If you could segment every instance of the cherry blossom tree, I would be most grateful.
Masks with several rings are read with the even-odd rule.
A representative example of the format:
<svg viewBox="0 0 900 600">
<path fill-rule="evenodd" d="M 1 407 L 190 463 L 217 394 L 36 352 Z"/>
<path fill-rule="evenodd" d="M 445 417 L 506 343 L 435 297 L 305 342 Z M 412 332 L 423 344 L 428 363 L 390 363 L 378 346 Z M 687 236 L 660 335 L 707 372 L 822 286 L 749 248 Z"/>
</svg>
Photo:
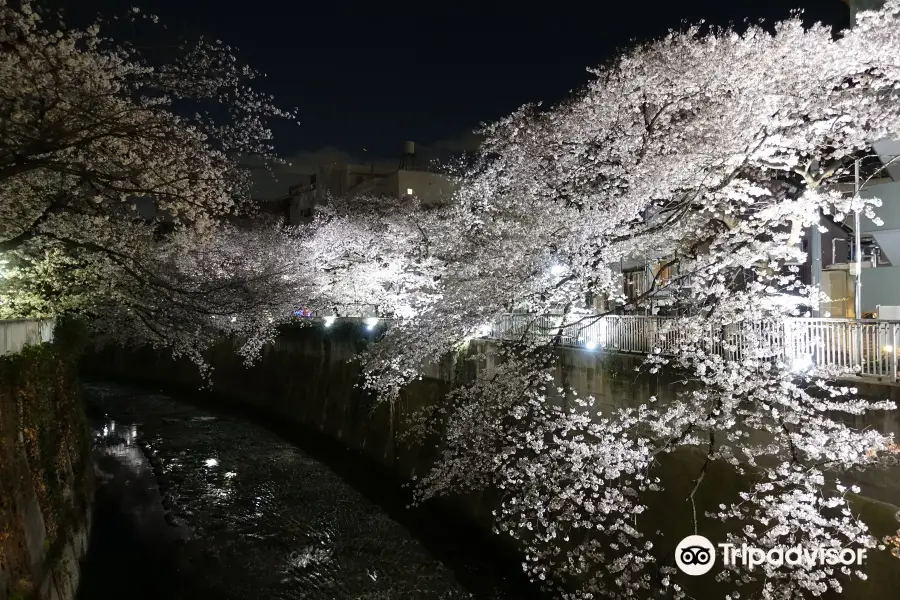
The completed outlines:
<svg viewBox="0 0 900 600">
<path fill-rule="evenodd" d="M 5 298 L 4 311 L 46 318 L 59 314 L 74 314 L 85 318 L 97 342 L 136 346 L 147 344 L 189 357 L 206 373 L 208 368 L 203 351 L 229 335 L 242 343 L 237 350 L 250 364 L 264 344 L 274 340 L 277 326 L 286 322 L 311 291 L 305 272 L 306 264 L 297 252 L 300 241 L 294 232 L 284 229 L 280 224 L 256 219 L 251 227 L 220 223 L 202 238 L 188 230 L 175 232 L 165 240 L 156 240 L 143 224 L 129 229 L 135 242 L 124 254 L 107 248 L 103 254 L 53 251 L 20 267 L 8 268 L 4 277 L 15 293 Z M 116 235 L 122 235 L 121 224 L 115 224 Z"/>
<path fill-rule="evenodd" d="M 301 252 L 311 266 L 307 275 L 311 289 L 309 296 L 311 304 L 325 314 L 354 315 L 373 310 L 380 316 L 407 319 L 419 314 L 435 301 L 445 258 L 436 253 L 437 239 L 445 233 L 443 222 L 447 215 L 446 206 L 422 207 L 420 202 L 413 198 L 399 200 L 388 197 L 358 195 L 344 198 L 330 197 L 327 203 L 318 210 L 315 220 L 298 234 L 304 241 Z"/>
<path fill-rule="evenodd" d="M 463 382 L 436 411 L 440 419 L 418 419 L 444 433 L 443 452 L 431 472 L 419 480 L 418 497 L 491 488 L 501 493 L 495 526 L 521 542 L 530 574 L 573 598 L 686 596 L 685 580 L 657 549 L 677 543 L 644 528 L 648 497 L 662 486 L 653 469 L 663 457 L 686 449 L 700 452 L 690 504 L 712 465 L 725 465 L 748 477 L 747 489 L 706 516 L 732 524 L 732 541 L 767 548 L 808 544 L 873 547 L 878 543 L 850 508 L 841 476 L 889 462 L 895 449 L 889 436 L 848 426 L 841 416 L 893 408 L 893 404 L 860 399 L 854 390 L 828 383 L 831 374 L 811 368 L 799 374 L 779 346 L 784 320 L 801 310 L 771 300 L 779 293 L 796 294 L 814 305 L 820 293 L 799 284 L 795 262 L 806 258 L 797 245 L 805 228 L 860 210 L 871 216 L 879 202 L 845 198 L 831 185 L 873 141 L 900 134 L 900 0 L 889 0 L 881 10 L 860 14 L 857 27 L 836 38 L 822 25 L 806 29 L 798 16 L 779 25 L 774 35 L 753 26 L 743 32 L 690 30 L 632 48 L 593 72 L 596 78 L 582 92 L 556 107 L 527 106 L 487 129 L 481 157 L 443 218 L 430 250 L 440 259 L 440 286 L 414 316 L 392 328 L 363 357 L 370 384 L 388 401 L 423 369 L 514 306 L 527 308 L 535 320 L 553 313 L 557 323 L 548 335 L 503 345 L 498 360 L 471 382 Z M 610 298 L 626 309 L 651 309 L 651 298 L 671 297 L 673 317 L 658 330 L 658 348 L 645 359 L 644 371 L 665 371 L 684 384 L 675 401 L 648 398 L 641 405 L 604 412 L 573 388 L 555 383 L 556 348 L 563 332 L 585 328 L 604 316 L 586 304 L 585 292 Z M 810 569 L 784 566 L 721 573 L 723 582 L 747 584 L 740 595 L 784 599 L 818 595 L 864 573 L 827 565 Z M 657 279 L 637 298 L 623 298 L 619 265 L 635 258 L 678 268 L 673 276 Z"/>
<path fill-rule="evenodd" d="M 266 338 L 269 317 L 280 317 L 298 270 L 292 262 L 289 279 L 284 279 L 288 245 L 273 232 L 250 235 L 226 225 L 224 221 L 251 214 L 248 173 L 238 165 L 241 157 L 275 160 L 269 123 L 274 119 L 295 119 L 294 113 L 277 108 L 270 97 L 250 86 L 258 74 L 238 61 L 232 49 L 220 41 L 199 41 L 166 51 L 167 62 L 152 60 L 133 46 L 103 36 L 104 24 L 99 21 L 85 30 L 65 26 L 60 17 L 40 12 L 29 0 L 0 0 L 0 250 L 7 267 L 2 283 L 0 317 L 44 317 L 72 313 L 91 317 L 91 322 L 113 338 L 165 344 L 196 356 L 211 336 L 199 333 L 222 322 L 225 332 L 245 324 L 241 332 L 252 339 Z M 156 18 L 134 9 L 127 19 L 151 28 Z"/>
</svg>

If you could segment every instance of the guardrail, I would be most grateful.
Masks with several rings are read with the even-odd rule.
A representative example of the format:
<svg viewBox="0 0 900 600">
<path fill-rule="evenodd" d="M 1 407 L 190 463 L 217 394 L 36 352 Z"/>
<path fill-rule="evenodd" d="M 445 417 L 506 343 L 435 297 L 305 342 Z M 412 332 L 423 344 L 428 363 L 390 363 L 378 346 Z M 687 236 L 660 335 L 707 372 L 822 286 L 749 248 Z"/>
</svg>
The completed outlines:
<svg viewBox="0 0 900 600">
<path fill-rule="evenodd" d="M 0 356 L 19 353 L 25 346 L 52 342 L 54 337 L 55 320 L 0 320 Z"/>
<path fill-rule="evenodd" d="M 557 338 L 557 345 L 626 353 L 647 354 L 657 351 L 664 355 L 672 355 L 686 344 L 697 345 L 707 353 L 718 355 L 728 360 L 738 360 L 751 353 L 755 359 L 781 358 L 801 371 L 813 366 L 840 371 L 848 375 L 879 377 L 896 383 L 900 377 L 900 321 L 823 318 L 787 318 L 780 324 L 743 323 L 725 326 L 707 322 L 703 335 L 688 339 L 686 329 L 678 327 L 679 320 L 671 317 L 610 315 L 604 316 L 585 316 L 579 322 L 563 325 L 563 315 L 536 315 L 524 313 L 508 313 L 500 316 L 496 322 L 479 333 L 479 337 L 503 341 L 527 341 L 548 342 Z M 380 322 L 393 322 L 395 319 L 360 316 L 347 317 L 323 316 L 311 312 L 306 317 L 323 320 L 327 328 L 337 319 L 358 321 L 371 330 Z"/>
<path fill-rule="evenodd" d="M 700 340 L 689 342 L 699 344 L 707 352 L 735 361 L 751 351 L 756 358 L 780 357 L 801 369 L 813 366 L 835 369 L 851 374 L 886 378 L 895 383 L 898 379 L 898 357 L 900 338 L 900 321 L 812 318 L 789 318 L 779 325 L 745 324 L 722 326 L 707 323 L 708 330 Z M 667 317 L 643 316 L 619 316 L 587 317 L 580 322 L 562 327 L 562 316 L 556 315 L 505 314 L 501 317 L 484 337 L 500 340 L 519 340 L 548 341 L 558 337 L 558 344 L 567 347 L 602 348 L 608 351 L 630 353 L 650 353 L 656 350 L 669 355 L 688 341 L 683 330 L 675 327 L 677 320 Z"/>
<path fill-rule="evenodd" d="M 864 376 L 888 377 L 892 382 L 898 381 L 898 343 L 900 339 L 900 321 L 811 318 L 786 320 L 785 327 L 785 337 L 791 356 L 808 355 L 812 364 L 850 370 Z"/>
</svg>

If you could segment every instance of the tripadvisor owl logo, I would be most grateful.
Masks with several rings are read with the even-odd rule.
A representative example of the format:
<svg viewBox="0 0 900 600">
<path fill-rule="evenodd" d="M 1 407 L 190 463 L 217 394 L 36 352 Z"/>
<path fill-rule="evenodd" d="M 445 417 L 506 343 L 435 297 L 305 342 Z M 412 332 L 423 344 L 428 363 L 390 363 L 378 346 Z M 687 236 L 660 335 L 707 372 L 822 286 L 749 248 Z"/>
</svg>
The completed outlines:
<svg viewBox="0 0 900 600">
<path fill-rule="evenodd" d="M 677 545 L 675 553 L 676 564 L 681 571 L 688 575 L 697 576 L 705 574 L 711 570 L 715 562 L 715 546 L 705 537 L 698 535 L 692 535 L 685 538 Z"/>
<path fill-rule="evenodd" d="M 779 569 L 784 566 L 810 569 L 816 566 L 861 565 L 866 560 L 867 548 L 840 548 L 832 546 L 804 546 L 759 548 L 745 544 L 738 546 L 733 543 L 720 543 L 716 546 L 721 550 L 723 568 L 739 566 L 752 570 L 766 564 Z M 708 573 L 715 564 L 716 547 L 705 537 L 698 535 L 692 535 L 683 539 L 676 547 L 675 558 L 677 567 L 687 575 L 696 576 Z"/>
</svg>

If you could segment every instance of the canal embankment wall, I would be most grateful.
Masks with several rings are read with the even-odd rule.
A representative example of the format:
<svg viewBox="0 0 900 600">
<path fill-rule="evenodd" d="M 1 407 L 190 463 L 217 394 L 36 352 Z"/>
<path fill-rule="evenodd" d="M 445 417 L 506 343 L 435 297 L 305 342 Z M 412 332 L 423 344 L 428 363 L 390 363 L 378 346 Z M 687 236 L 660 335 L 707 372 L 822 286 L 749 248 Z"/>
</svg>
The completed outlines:
<svg viewBox="0 0 900 600">
<path fill-rule="evenodd" d="M 377 403 L 375 397 L 360 386 L 360 369 L 352 358 L 365 347 L 372 335 L 357 325 L 337 323 L 332 328 L 306 327 L 285 330 L 275 343 L 268 345 L 253 366 L 245 366 L 233 343 L 224 343 L 210 351 L 208 359 L 213 368 L 212 395 L 324 434 L 389 469 L 402 481 L 410 482 L 428 470 L 441 452 L 440 439 L 408 444 L 404 437 L 410 415 L 441 402 L 454 381 L 469 381 L 490 357 L 465 361 L 469 354 L 492 354 L 477 346 L 429 369 L 428 376 L 410 385 L 393 405 Z M 573 349 L 560 352 L 556 377 L 579 390 L 581 395 L 592 395 L 604 410 L 645 402 L 649 397 L 672 398 L 678 389 L 677 382 L 666 376 L 635 372 L 642 360 L 640 356 L 607 354 Z M 661 457 L 655 473 L 662 477 L 666 492 L 648 497 L 644 528 L 664 530 L 672 548 L 660 548 L 661 554 L 671 553 L 677 541 L 693 532 L 691 503 L 686 501 L 703 461 L 699 454 L 687 451 Z M 132 351 L 109 348 L 88 356 L 83 365 L 90 375 L 197 391 L 206 387 L 194 365 L 148 348 Z M 736 475 L 729 466 L 712 464 L 705 475 L 705 483 L 694 494 L 700 532 L 712 539 L 725 540 L 727 532 L 721 524 L 704 516 L 705 509 L 713 510 L 721 502 L 730 502 L 751 485 L 750 479 Z M 864 482 L 873 494 L 854 497 L 854 508 L 879 536 L 893 534 L 900 527 L 895 516 L 900 505 L 900 484 L 895 474 L 886 472 Z M 868 560 L 868 581 L 853 581 L 845 588 L 850 597 L 894 598 L 900 586 L 900 563 L 884 552 Z M 448 508 L 488 532 L 494 528 L 493 513 L 501 500 L 499 492 L 490 489 L 443 501 Z M 712 578 L 692 578 L 690 591 L 697 598 L 723 597 L 723 591 Z M 896 429 L 897 415 L 872 417 L 881 421 L 856 425 Z M 514 553 L 516 544 L 500 536 L 500 544 Z"/>
<path fill-rule="evenodd" d="M 91 438 L 80 396 L 77 361 L 80 345 L 49 322 L 29 321 L 0 321 L 0 600 L 24 600 L 32 598 L 59 600 L 75 599 L 79 582 L 79 563 L 87 550 L 90 529 L 93 492 L 93 471 L 90 461 Z"/>
</svg>

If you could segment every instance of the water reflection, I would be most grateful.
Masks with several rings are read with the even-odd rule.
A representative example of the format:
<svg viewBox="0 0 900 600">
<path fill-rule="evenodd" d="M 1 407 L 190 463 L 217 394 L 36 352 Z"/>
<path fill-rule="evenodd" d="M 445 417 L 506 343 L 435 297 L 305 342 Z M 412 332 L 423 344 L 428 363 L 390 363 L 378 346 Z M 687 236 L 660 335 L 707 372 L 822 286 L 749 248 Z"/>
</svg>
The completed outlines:
<svg viewBox="0 0 900 600">
<path fill-rule="evenodd" d="M 184 542 L 172 548 L 190 581 L 191 597 L 315 599 L 451 599 L 472 597 L 456 582 L 448 568 L 432 558 L 410 534 L 323 466 L 263 428 L 238 420 L 214 417 L 160 395 L 144 394 L 113 386 L 87 386 L 88 401 L 107 415 L 95 428 L 98 453 L 113 459 L 135 474 L 151 472 L 158 484 L 168 525 L 184 532 Z"/>
<path fill-rule="evenodd" d="M 94 436 L 97 442 L 97 446 L 103 454 L 117 458 L 137 473 L 147 463 L 143 454 L 135 445 L 138 435 L 136 426 L 132 426 L 124 431 L 116 432 L 116 422 L 108 418 L 100 429 L 94 429 Z"/>
</svg>

